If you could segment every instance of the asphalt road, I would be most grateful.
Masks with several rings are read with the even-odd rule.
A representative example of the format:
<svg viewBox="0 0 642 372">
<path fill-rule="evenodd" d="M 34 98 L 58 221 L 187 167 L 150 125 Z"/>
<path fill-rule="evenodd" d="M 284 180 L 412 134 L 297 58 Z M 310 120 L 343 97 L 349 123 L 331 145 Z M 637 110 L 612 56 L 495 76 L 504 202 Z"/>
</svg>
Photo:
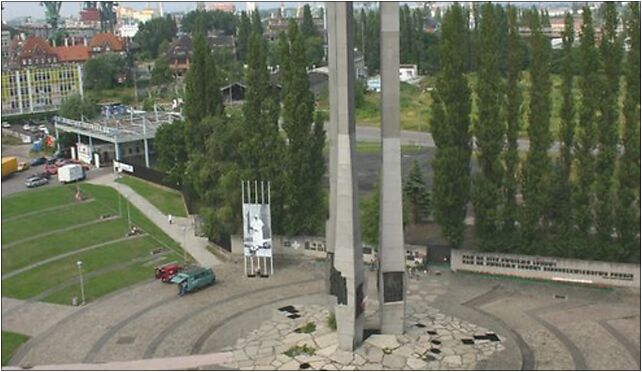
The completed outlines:
<svg viewBox="0 0 642 372">
<path fill-rule="evenodd" d="M 18 172 L 1 182 L 1 196 L 4 197 L 19 192 L 29 190 L 25 185 L 25 180 L 35 173 L 44 172 L 44 165 L 32 167 L 23 172 Z M 98 169 L 92 169 L 87 172 L 87 179 L 91 179 L 112 171 L 110 167 Z M 58 180 L 57 175 L 53 175 L 49 180 L 49 184 L 37 187 L 33 189 L 40 189 L 61 184 Z"/>
</svg>

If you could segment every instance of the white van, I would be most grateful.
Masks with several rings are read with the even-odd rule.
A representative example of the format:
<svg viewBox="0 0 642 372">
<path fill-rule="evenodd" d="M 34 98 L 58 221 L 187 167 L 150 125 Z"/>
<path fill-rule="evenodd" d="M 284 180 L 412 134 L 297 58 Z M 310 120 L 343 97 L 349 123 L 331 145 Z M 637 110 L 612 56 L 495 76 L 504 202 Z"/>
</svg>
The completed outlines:
<svg viewBox="0 0 642 372">
<path fill-rule="evenodd" d="M 85 178 L 84 170 L 80 165 L 76 164 L 70 164 L 62 166 L 58 170 L 58 178 L 61 183 L 65 183 L 74 182 Z"/>
</svg>

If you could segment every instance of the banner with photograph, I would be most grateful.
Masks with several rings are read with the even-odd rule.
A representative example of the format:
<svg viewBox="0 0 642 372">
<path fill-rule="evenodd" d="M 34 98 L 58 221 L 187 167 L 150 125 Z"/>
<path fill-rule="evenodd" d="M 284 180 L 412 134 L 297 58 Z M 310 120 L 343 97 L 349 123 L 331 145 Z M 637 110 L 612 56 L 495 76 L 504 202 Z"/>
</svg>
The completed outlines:
<svg viewBox="0 0 642 372">
<path fill-rule="evenodd" d="M 243 203 L 243 222 L 244 252 L 245 256 L 258 257 L 272 257 L 272 245 L 271 222 L 270 208 L 269 204 Z"/>
</svg>

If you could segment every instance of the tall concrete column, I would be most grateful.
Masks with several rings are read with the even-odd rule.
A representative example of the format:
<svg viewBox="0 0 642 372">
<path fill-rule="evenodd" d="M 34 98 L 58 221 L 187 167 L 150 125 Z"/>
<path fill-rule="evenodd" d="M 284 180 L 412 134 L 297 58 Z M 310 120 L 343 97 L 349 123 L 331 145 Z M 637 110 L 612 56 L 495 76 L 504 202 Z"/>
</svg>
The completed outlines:
<svg viewBox="0 0 642 372">
<path fill-rule="evenodd" d="M 336 112 L 330 125 L 336 128 L 332 130 L 333 142 L 336 146 L 336 176 L 333 182 L 336 192 L 335 198 L 330 205 L 334 218 L 334 267 L 331 277 L 331 293 L 337 296 L 337 304 L 335 308 L 339 348 L 343 350 L 354 350 L 363 340 L 365 300 L 365 278 L 360 233 L 357 176 L 354 164 L 356 146 L 355 129 L 355 111 L 354 88 L 355 81 L 354 56 L 352 41 L 352 2 L 327 2 L 329 30 L 333 30 L 330 35 L 328 47 L 332 52 L 329 64 L 329 80 L 335 85 L 328 88 L 330 92 L 334 91 L 335 99 L 331 103 L 330 112 Z"/>
<path fill-rule="evenodd" d="M 381 320 L 381 334 L 401 334 L 404 330 L 405 300 L 405 290 L 406 286 L 402 208 L 401 158 L 400 149 L 400 94 L 399 71 L 399 6 L 397 2 L 380 2 L 381 43 L 380 47 L 381 79 L 381 104 L 380 108 L 382 128 L 382 165 L 380 185 L 381 189 L 380 195 L 379 258 L 379 284 L 378 288 Z"/>
</svg>

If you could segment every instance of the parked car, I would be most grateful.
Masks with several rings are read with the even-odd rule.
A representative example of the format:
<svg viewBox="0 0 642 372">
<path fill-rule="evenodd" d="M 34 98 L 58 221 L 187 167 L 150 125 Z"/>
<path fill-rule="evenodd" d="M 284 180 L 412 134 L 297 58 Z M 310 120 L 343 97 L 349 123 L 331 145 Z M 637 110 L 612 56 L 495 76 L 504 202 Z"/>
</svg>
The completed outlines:
<svg viewBox="0 0 642 372">
<path fill-rule="evenodd" d="M 41 157 L 39 158 L 33 159 L 30 161 L 30 165 L 32 166 L 36 166 L 41 165 L 46 163 L 47 159 L 45 157 Z"/>
<path fill-rule="evenodd" d="M 55 164 L 47 164 L 44 169 L 45 171 L 46 172 L 50 174 L 50 175 L 54 175 L 58 173 L 58 167 L 55 166 Z"/>
<path fill-rule="evenodd" d="M 26 180 L 25 185 L 27 188 L 31 188 L 36 187 L 43 185 L 48 184 L 49 180 L 47 178 L 41 177 L 31 177 Z"/>
<path fill-rule="evenodd" d="M 61 167 L 63 166 L 71 163 L 71 160 L 67 159 L 59 158 L 55 159 L 54 158 L 54 163 L 57 167 Z"/>
<path fill-rule="evenodd" d="M 3 122 L 2 124 L 2 128 L 11 128 L 11 125 L 7 122 Z"/>
<path fill-rule="evenodd" d="M 215 276 L 212 269 L 200 267 L 190 267 L 192 268 L 185 269 L 177 274 L 171 279 L 171 283 L 178 284 L 180 294 L 184 294 L 188 292 L 191 292 L 210 285 L 215 282 Z"/>
<path fill-rule="evenodd" d="M 169 282 L 174 276 L 178 274 L 182 267 L 180 264 L 174 263 L 169 263 L 159 267 L 155 268 L 155 279 L 159 279 L 163 282 Z"/>
<path fill-rule="evenodd" d="M 18 164 L 17 171 L 20 172 L 24 171 L 30 168 L 30 163 L 24 161 L 20 161 Z"/>
<path fill-rule="evenodd" d="M 28 131 L 29 131 L 30 127 L 30 125 L 28 124 L 24 124 L 22 127 L 23 130 Z"/>
</svg>

